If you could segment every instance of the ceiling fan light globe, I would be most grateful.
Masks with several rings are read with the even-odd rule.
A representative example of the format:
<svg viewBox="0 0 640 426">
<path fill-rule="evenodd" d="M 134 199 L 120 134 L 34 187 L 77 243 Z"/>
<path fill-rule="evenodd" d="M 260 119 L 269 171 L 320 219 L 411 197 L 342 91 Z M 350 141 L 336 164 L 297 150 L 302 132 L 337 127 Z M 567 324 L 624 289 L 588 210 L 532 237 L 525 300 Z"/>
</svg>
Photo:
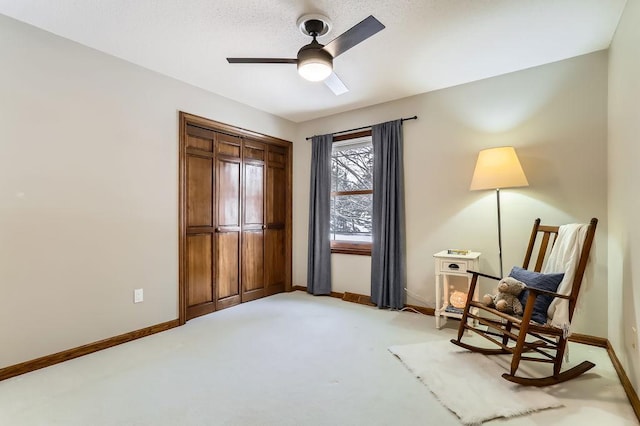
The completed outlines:
<svg viewBox="0 0 640 426">
<path fill-rule="evenodd" d="M 331 64 L 321 61 L 314 62 L 310 61 L 298 65 L 298 71 L 301 76 L 307 80 L 315 82 L 324 80 L 331 74 L 332 70 Z"/>
</svg>

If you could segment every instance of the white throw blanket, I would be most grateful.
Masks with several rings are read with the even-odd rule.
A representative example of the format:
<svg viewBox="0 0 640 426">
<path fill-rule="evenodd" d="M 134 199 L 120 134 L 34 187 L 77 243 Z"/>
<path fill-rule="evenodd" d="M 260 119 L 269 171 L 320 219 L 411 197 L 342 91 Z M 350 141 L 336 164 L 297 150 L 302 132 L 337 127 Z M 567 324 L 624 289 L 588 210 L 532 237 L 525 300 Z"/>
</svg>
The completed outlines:
<svg viewBox="0 0 640 426">
<path fill-rule="evenodd" d="M 544 268 L 543 273 L 557 273 L 564 272 L 564 276 L 558 288 L 557 293 L 565 295 L 569 295 L 572 289 L 573 282 L 588 228 L 588 224 L 569 224 L 560 226 L 557 238 Z M 570 336 L 569 303 L 568 299 L 555 298 L 552 302 L 547 313 L 552 326 L 563 329 L 565 336 Z M 586 288 L 585 280 L 589 280 L 586 273 L 583 277 L 583 284 Z"/>
</svg>

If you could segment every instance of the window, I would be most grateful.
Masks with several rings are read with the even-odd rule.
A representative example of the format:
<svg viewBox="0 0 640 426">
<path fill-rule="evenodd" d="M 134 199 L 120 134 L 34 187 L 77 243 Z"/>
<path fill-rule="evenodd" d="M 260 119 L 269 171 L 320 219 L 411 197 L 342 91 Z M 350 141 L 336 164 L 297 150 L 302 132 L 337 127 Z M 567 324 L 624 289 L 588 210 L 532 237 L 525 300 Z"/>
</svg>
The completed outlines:
<svg viewBox="0 0 640 426">
<path fill-rule="evenodd" d="M 331 209 L 330 227 L 331 233 L 331 252 L 336 253 L 371 255 L 372 230 L 373 172 L 373 149 L 371 141 L 371 131 L 354 134 L 339 136 L 334 138 L 331 167 L 332 176 Z"/>
</svg>

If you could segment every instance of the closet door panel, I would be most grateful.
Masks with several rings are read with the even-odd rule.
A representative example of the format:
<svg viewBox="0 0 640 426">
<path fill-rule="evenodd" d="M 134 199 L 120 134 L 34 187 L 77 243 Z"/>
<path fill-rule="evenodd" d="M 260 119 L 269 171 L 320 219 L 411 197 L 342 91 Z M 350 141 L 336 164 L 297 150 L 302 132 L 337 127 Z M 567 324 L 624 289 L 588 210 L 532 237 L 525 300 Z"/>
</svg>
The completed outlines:
<svg viewBox="0 0 640 426">
<path fill-rule="evenodd" d="M 265 270 L 267 293 L 272 294 L 280 291 L 284 291 L 286 265 L 285 234 L 284 230 L 270 229 L 265 232 L 265 262 L 268 266 Z"/>
<path fill-rule="evenodd" d="M 286 173 L 284 168 L 269 166 L 267 172 L 268 191 L 267 202 L 267 224 L 284 224 L 286 220 Z"/>
<path fill-rule="evenodd" d="M 205 158 L 194 156 L 188 156 L 186 161 L 187 181 L 187 226 L 212 226 L 212 202 L 213 184 L 212 180 L 213 172 L 212 158 Z"/>
<path fill-rule="evenodd" d="M 245 175 L 244 181 L 245 189 L 244 209 L 245 215 L 244 226 L 255 225 L 263 225 L 264 221 L 264 164 L 244 163 Z"/>
<path fill-rule="evenodd" d="M 212 153 L 214 144 L 215 135 L 214 131 L 193 125 L 186 125 L 186 136 L 185 147 L 188 151 L 195 150 Z"/>
<path fill-rule="evenodd" d="M 217 173 L 218 177 L 217 194 L 218 199 L 217 226 L 220 227 L 229 226 L 236 227 L 240 227 L 240 162 L 222 159 L 217 160 Z"/>
<path fill-rule="evenodd" d="M 216 285 L 218 290 L 217 295 L 219 303 L 219 307 L 222 308 L 239 303 L 239 275 L 238 271 L 239 261 L 239 232 L 221 232 L 217 234 L 217 264 Z"/>
<path fill-rule="evenodd" d="M 262 230 L 248 231 L 243 232 L 242 243 L 243 249 L 242 256 L 244 260 L 242 264 L 244 289 L 245 293 L 253 292 L 264 289 L 264 239 Z M 264 295 L 260 293 L 260 297 Z"/>
<path fill-rule="evenodd" d="M 193 306 L 213 301 L 212 260 L 212 239 L 210 234 L 205 234 L 201 235 L 187 235 L 186 253 L 187 259 L 187 284 L 188 282 L 187 302 L 188 306 Z"/>
</svg>

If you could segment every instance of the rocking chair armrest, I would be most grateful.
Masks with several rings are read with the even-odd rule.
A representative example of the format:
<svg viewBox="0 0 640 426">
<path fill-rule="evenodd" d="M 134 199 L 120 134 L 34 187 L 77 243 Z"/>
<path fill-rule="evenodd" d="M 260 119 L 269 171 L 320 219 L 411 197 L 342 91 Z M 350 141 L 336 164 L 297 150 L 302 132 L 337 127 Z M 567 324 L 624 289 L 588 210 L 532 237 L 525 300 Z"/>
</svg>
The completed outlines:
<svg viewBox="0 0 640 426">
<path fill-rule="evenodd" d="M 467 273 L 495 280 L 501 280 L 501 278 L 478 272 L 479 271 L 467 270 Z"/>
<path fill-rule="evenodd" d="M 538 288 L 531 287 L 525 286 L 524 290 L 527 290 L 538 295 L 547 295 L 555 298 L 556 297 L 564 299 L 570 299 L 570 296 L 560 294 L 546 290 Z"/>
</svg>

